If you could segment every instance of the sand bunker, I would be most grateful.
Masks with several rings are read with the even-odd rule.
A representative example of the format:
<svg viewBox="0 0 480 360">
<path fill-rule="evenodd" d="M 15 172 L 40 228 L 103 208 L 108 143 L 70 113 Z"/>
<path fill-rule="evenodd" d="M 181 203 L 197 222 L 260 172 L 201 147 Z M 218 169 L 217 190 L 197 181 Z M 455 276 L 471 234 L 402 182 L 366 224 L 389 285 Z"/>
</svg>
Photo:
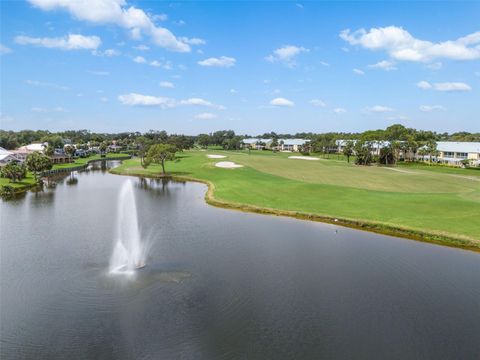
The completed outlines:
<svg viewBox="0 0 480 360">
<path fill-rule="evenodd" d="M 319 160 L 319 158 L 306 156 L 290 156 L 287 158 L 292 159 L 309 160 Z"/>
<path fill-rule="evenodd" d="M 404 170 L 396 168 L 386 167 L 382 167 L 382 168 L 398 172 L 410 174 L 419 174 L 416 172 L 411 171 L 407 170 Z"/>
<path fill-rule="evenodd" d="M 239 168 L 244 166 L 242 165 L 240 165 L 233 162 L 226 161 L 222 161 L 215 164 L 216 167 L 225 168 Z"/>
<path fill-rule="evenodd" d="M 226 158 L 226 156 L 222 155 L 216 155 L 211 154 L 207 155 L 208 158 L 215 159 Z"/>
</svg>

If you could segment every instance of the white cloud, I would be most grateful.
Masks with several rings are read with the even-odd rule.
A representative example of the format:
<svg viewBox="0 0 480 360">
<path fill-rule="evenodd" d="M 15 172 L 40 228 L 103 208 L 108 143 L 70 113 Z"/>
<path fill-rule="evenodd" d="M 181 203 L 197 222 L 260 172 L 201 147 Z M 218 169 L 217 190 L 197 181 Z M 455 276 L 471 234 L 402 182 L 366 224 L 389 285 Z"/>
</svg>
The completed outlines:
<svg viewBox="0 0 480 360">
<path fill-rule="evenodd" d="M 427 64 L 426 66 L 428 69 L 435 70 L 440 70 L 442 68 L 443 64 L 440 62 L 434 62 L 436 63 Z"/>
<path fill-rule="evenodd" d="M 214 57 L 203 60 L 198 62 L 198 64 L 202 66 L 221 67 L 231 67 L 235 65 L 236 61 L 236 59 L 231 57 L 222 56 L 219 58 L 214 58 Z"/>
<path fill-rule="evenodd" d="M 173 83 L 171 82 L 166 81 L 162 81 L 159 83 L 160 87 L 165 88 L 173 88 L 175 87 Z"/>
<path fill-rule="evenodd" d="M 417 87 L 421 88 L 422 89 L 431 89 L 432 87 L 432 86 L 429 82 L 425 81 L 421 80 L 423 81 L 421 81 L 417 83 Z"/>
<path fill-rule="evenodd" d="M 2 44 L 0 44 L 0 54 L 8 54 L 12 52 L 12 50 L 11 49 L 7 47 Z"/>
<path fill-rule="evenodd" d="M 142 10 L 133 6 L 129 6 L 125 0 L 98 0 L 94 1 L 48 0 L 27 0 L 33 5 L 45 11 L 51 11 L 59 9 L 64 9 L 77 19 L 97 24 L 114 24 L 128 30 L 134 38 L 138 38 L 143 34 L 149 36 L 152 42 L 158 46 L 171 51 L 184 52 L 189 52 L 191 49 L 189 45 L 176 38 L 172 32 L 165 28 L 156 26 L 154 22 L 159 17 L 153 17 L 147 14 Z"/>
<path fill-rule="evenodd" d="M 66 86 L 55 84 L 54 83 L 42 82 L 35 80 L 27 80 L 24 82 L 28 85 L 38 87 L 43 87 L 66 91 L 70 89 Z"/>
<path fill-rule="evenodd" d="M 33 112 L 43 113 L 50 112 L 67 112 L 63 107 L 57 106 L 57 107 L 50 109 L 39 107 L 32 107 L 31 110 Z"/>
<path fill-rule="evenodd" d="M 206 44 L 206 41 L 204 39 L 198 38 L 192 38 L 182 37 L 179 39 L 187 44 L 192 45 L 202 45 Z"/>
<path fill-rule="evenodd" d="M 155 20 L 164 21 L 168 20 L 168 15 L 166 14 L 159 14 L 155 15 L 151 15 L 152 20 L 157 21 Z"/>
<path fill-rule="evenodd" d="M 146 59 L 145 58 L 141 56 L 138 56 L 134 58 L 133 61 L 137 63 L 146 63 Z"/>
<path fill-rule="evenodd" d="M 310 104 L 311 104 L 318 107 L 326 107 L 327 104 L 323 101 L 319 99 L 312 99 L 311 101 L 310 99 Z"/>
<path fill-rule="evenodd" d="M 320 61 L 320 64 L 324 66 L 328 66 L 327 67 L 331 65 L 329 63 L 324 61 Z"/>
<path fill-rule="evenodd" d="M 436 43 L 424 40 L 417 39 L 401 27 L 391 26 L 380 28 L 373 28 L 368 31 L 364 29 L 360 29 L 354 32 L 349 29 L 341 31 L 339 36 L 351 45 L 359 45 L 370 50 L 384 50 L 394 59 L 401 61 L 429 62 L 435 59 L 471 60 L 480 59 L 480 31 L 468 35 L 457 39 Z"/>
<path fill-rule="evenodd" d="M 384 60 L 375 64 L 369 65 L 368 66 L 369 68 L 380 69 L 381 69 L 385 71 L 390 71 L 397 70 L 397 67 L 393 66 L 396 64 L 394 62 L 386 60 Z"/>
<path fill-rule="evenodd" d="M 96 36 L 85 36 L 78 34 L 70 34 L 64 37 L 50 38 L 36 38 L 25 36 L 16 36 L 14 40 L 17 44 L 24 45 L 31 45 L 43 47 L 48 48 L 56 48 L 64 50 L 94 50 L 98 48 L 101 44 L 101 39 Z"/>
<path fill-rule="evenodd" d="M 379 105 L 375 105 L 375 106 L 365 108 L 364 111 L 366 112 L 383 113 L 388 112 L 392 112 L 394 109 L 391 108 L 386 106 Z"/>
<path fill-rule="evenodd" d="M 353 72 L 357 74 L 358 75 L 363 75 L 365 74 L 364 71 L 363 71 L 359 69 L 355 68 L 354 70 L 353 68 Z"/>
<path fill-rule="evenodd" d="M 141 51 L 146 51 L 150 50 L 150 47 L 146 46 L 148 45 L 141 44 L 137 46 L 133 46 L 134 49 Z"/>
<path fill-rule="evenodd" d="M 425 90 L 429 89 L 433 89 L 437 91 L 447 92 L 464 91 L 469 91 L 473 89 L 468 84 L 461 82 L 447 82 L 431 84 L 429 82 L 425 81 L 421 81 L 417 83 L 417 87 L 418 87 Z"/>
<path fill-rule="evenodd" d="M 462 82 L 446 82 L 442 83 L 435 83 L 434 85 L 434 89 L 438 91 L 445 91 L 449 92 L 450 91 L 470 91 L 471 87 L 467 84 Z"/>
<path fill-rule="evenodd" d="M 277 49 L 270 55 L 265 58 L 268 62 L 281 62 L 290 67 L 293 67 L 297 64 L 295 59 L 300 53 L 307 53 L 311 50 L 303 47 L 299 47 L 291 45 L 287 45 Z"/>
<path fill-rule="evenodd" d="M 106 71 L 101 71 L 87 70 L 87 73 L 94 74 L 92 75 L 104 76 L 108 76 L 110 73 Z"/>
<path fill-rule="evenodd" d="M 221 105 L 217 105 L 212 103 L 209 101 L 199 98 L 190 98 L 188 99 L 179 101 L 179 105 L 185 105 L 204 106 L 214 108 L 220 110 L 221 110 L 225 109 L 225 107 Z"/>
<path fill-rule="evenodd" d="M 205 113 L 200 113 L 196 115 L 195 116 L 196 119 L 207 120 L 213 119 L 217 118 L 217 115 L 212 113 L 204 112 Z"/>
<path fill-rule="evenodd" d="M 337 114 L 342 114 L 346 112 L 347 111 L 343 108 L 340 107 L 338 108 L 333 109 L 333 112 Z"/>
<path fill-rule="evenodd" d="M 294 105 L 295 104 L 291 101 L 287 99 L 280 97 L 279 97 L 270 101 L 270 105 L 276 106 L 289 107 L 293 107 Z"/>
<path fill-rule="evenodd" d="M 133 93 L 118 96 L 118 100 L 124 105 L 137 106 L 158 106 L 162 108 L 170 108 L 175 107 L 176 103 L 175 99 L 164 97 L 158 97 Z"/>
<path fill-rule="evenodd" d="M 96 50 L 92 51 L 92 54 L 96 56 L 102 56 L 109 57 L 118 56 L 121 54 L 118 50 L 112 49 L 108 49 L 104 51 L 98 50 Z"/>
<path fill-rule="evenodd" d="M 419 108 L 420 111 L 425 112 L 430 112 L 436 110 L 445 110 L 445 108 L 443 106 L 439 105 L 421 105 Z"/>
<path fill-rule="evenodd" d="M 237 90 L 232 88 L 232 89 L 229 90 L 229 92 L 233 94 L 239 92 Z"/>
<path fill-rule="evenodd" d="M 209 101 L 199 98 L 191 98 L 179 101 L 175 99 L 166 97 L 159 97 L 134 93 L 131 93 L 118 96 L 118 100 L 124 105 L 137 106 L 158 106 L 164 109 L 169 108 L 173 108 L 179 106 L 203 106 L 221 110 L 225 109 L 225 107 L 221 105 L 214 104 Z"/>
</svg>

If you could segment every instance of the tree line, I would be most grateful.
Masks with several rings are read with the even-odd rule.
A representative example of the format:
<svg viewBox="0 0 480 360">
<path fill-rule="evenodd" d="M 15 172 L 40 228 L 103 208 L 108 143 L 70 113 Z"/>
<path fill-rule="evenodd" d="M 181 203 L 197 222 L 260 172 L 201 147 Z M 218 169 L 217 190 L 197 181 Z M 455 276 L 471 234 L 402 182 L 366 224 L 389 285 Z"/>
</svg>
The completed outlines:
<svg viewBox="0 0 480 360">
<path fill-rule="evenodd" d="M 202 147 L 217 146 L 232 150 L 239 149 L 244 138 L 255 137 L 262 139 L 272 139 L 276 141 L 280 139 L 301 138 L 310 140 L 315 151 L 323 151 L 334 146 L 335 140 L 341 139 L 346 140 L 379 141 L 383 140 L 392 141 L 406 141 L 410 140 L 425 143 L 429 141 L 480 141 L 480 133 L 458 132 L 450 134 L 408 128 L 400 124 L 396 124 L 383 129 L 354 133 L 337 132 L 321 133 L 313 133 L 279 134 L 271 132 L 255 136 L 246 134 L 240 135 L 231 130 L 223 130 L 200 134 L 195 136 L 179 134 L 169 134 L 165 131 L 151 130 L 144 132 L 97 133 L 86 130 L 72 130 L 60 132 L 51 132 L 47 130 L 30 130 L 12 131 L 0 130 L 0 147 L 7 149 L 14 149 L 27 144 L 38 142 L 47 142 L 54 148 L 63 147 L 66 140 L 72 144 L 84 144 L 89 143 L 99 147 L 102 143 L 110 144 L 114 142 L 119 146 L 126 148 L 134 148 L 137 144 L 154 143 L 163 143 L 172 145 L 180 149 L 190 149 L 196 144 Z"/>
</svg>

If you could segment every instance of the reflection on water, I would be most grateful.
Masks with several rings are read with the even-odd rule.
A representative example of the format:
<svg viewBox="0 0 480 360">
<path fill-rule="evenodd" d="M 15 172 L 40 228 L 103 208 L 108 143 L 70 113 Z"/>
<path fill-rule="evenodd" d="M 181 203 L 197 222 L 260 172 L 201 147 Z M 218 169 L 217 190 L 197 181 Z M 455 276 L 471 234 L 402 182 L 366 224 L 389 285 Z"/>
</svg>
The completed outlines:
<svg viewBox="0 0 480 360">
<path fill-rule="evenodd" d="M 128 177 L 114 176 L 102 170 L 102 164 L 92 164 L 88 170 L 74 175 L 76 186 L 67 185 L 70 175 L 55 179 L 56 186 L 27 194 L 21 199 L 0 203 L 0 359 L 210 359 L 414 359 L 478 359 L 480 354 L 480 256 L 475 253 L 337 227 L 331 225 L 224 210 L 206 205 L 203 199 L 206 188 L 203 184 L 174 182 L 163 179 L 133 179 L 140 232 L 151 247 L 146 267 L 136 273 L 134 279 L 108 275 L 108 266 L 114 243 L 118 194 Z"/>
</svg>

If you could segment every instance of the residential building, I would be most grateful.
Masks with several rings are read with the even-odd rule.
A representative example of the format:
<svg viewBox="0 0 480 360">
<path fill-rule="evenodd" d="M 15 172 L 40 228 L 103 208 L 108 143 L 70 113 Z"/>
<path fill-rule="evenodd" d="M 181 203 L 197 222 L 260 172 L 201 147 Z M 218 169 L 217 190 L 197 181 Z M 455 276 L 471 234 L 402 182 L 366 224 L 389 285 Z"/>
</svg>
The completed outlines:
<svg viewBox="0 0 480 360">
<path fill-rule="evenodd" d="M 279 147 L 278 145 L 279 150 L 284 151 L 293 151 L 298 152 L 296 151 L 301 151 L 303 147 L 305 147 L 310 141 L 311 140 L 301 139 L 278 139 L 278 141 Z"/>
<path fill-rule="evenodd" d="M 0 166 L 2 166 L 6 165 L 11 162 L 20 162 L 13 152 L 7 150 L 1 147 L 0 148 Z"/>
<path fill-rule="evenodd" d="M 439 162 L 457 166 L 462 165 L 465 160 L 468 160 L 472 166 L 480 166 L 480 142 L 437 142 L 437 147 L 438 155 L 435 159 Z"/>
</svg>

